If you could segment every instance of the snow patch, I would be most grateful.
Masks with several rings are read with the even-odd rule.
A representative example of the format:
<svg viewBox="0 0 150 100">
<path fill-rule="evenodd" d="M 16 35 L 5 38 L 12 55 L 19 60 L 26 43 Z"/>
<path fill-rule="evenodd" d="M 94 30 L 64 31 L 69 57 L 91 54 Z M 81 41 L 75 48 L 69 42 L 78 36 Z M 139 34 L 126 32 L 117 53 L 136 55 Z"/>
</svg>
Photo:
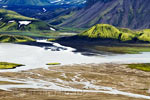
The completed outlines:
<svg viewBox="0 0 150 100">
<path fill-rule="evenodd" d="M 2 6 L 3 8 L 7 8 L 9 6 Z"/>
<path fill-rule="evenodd" d="M 55 31 L 57 30 L 55 29 L 51 27 L 50 26 L 50 30 Z"/>
<path fill-rule="evenodd" d="M 16 21 L 14 20 L 10 21 L 7 23 L 12 23 Z"/>
<path fill-rule="evenodd" d="M 31 23 L 31 21 L 19 21 L 19 27 L 22 25 L 27 25 Z"/>
<path fill-rule="evenodd" d="M 43 12 L 46 12 L 47 11 L 46 8 L 43 8 Z"/>
</svg>

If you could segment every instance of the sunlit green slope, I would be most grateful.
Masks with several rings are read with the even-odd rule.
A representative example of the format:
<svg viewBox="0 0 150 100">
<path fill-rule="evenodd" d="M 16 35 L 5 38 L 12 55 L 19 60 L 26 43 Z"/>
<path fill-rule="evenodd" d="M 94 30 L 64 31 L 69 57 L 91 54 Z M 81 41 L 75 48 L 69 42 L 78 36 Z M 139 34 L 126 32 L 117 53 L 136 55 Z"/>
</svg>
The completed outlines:
<svg viewBox="0 0 150 100">
<path fill-rule="evenodd" d="M 86 31 L 78 35 L 81 36 L 82 36 L 90 38 L 94 38 L 109 39 L 116 39 L 122 41 L 133 41 L 137 40 L 142 41 L 146 41 L 150 42 L 150 29 L 138 30 L 132 30 L 125 28 L 117 28 L 111 25 L 107 24 L 97 24 Z"/>
<path fill-rule="evenodd" d="M 31 42 L 35 41 L 35 40 L 29 37 L 16 35 L 10 35 L 4 34 L 0 34 L 0 42 L 3 43 L 12 42 L 10 43 L 23 42 Z"/>
</svg>

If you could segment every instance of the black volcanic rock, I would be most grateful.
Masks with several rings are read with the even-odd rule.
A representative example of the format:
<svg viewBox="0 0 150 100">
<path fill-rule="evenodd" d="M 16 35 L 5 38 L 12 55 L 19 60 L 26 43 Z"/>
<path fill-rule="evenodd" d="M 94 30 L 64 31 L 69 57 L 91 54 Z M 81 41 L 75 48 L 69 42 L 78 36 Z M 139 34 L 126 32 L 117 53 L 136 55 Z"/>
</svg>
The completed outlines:
<svg viewBox="0 0 150 100">
<path fill-rule="evenodd" d="M 88 28 L 96 24 L 102 23 L 109 24 L 119 27 L 123 27 L 127 28 L 136 29 L 150 28 L 150 0 L 87 0 L 87 6 L 83 9 L 79 11 L 64 23 L 63 22 L 62 26 L 72 27 L 83 28 Z"/>
</svg>

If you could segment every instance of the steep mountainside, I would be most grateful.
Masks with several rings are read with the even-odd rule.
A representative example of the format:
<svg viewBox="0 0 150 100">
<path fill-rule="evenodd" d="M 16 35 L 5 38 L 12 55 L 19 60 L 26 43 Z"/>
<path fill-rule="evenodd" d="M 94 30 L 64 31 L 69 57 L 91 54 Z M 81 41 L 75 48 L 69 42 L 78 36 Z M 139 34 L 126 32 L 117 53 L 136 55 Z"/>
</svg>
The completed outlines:
<svg viewBox="0 0 150 100">
<path fill-rule="evenodd" d="M 79 5 L 85 3 L 85 0 L 1 0 L 0 3 L 0 4 L 11 5 L 26 5 L 24 6 L 28 5 L 39 6 L 54 5 Z"/>
<path fill-rule="evenodd" d="M 0 9 L 0 31 L 14 31 L 18 30 L 25 31 L 39 31 L 46 30 L 50 30 L 50 26 L 44 22 L 41 21 L 36 19 L 23 16 L 13 11 L 2 9 Z"/>
<path fill-rule="evenodd" d="M 87 6 L 83 9 L 79 11 L 73 16 L 64 23 L 63 22 L 62 26 L 71 27 L 77 27 L 88 28 L 94 25 L 101 23 L 110 24 L 118 27 L 122 27 L 135 29 L 139 29 L 150 28 L 150 0 L 87 0 Z"/>
</svg>

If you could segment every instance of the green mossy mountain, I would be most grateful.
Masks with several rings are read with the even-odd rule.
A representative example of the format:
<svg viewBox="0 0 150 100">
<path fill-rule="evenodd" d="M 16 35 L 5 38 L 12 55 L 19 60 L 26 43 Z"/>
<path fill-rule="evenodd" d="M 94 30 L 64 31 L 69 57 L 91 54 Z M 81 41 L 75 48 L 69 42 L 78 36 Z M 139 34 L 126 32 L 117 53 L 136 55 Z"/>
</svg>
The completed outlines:
<svg viewBox="0 0 150 100">
<path fill-rule="evenodd" d="M 15 30 L 20 31 L 39 31 L 46 30 L 50 30 L 50 26 L 46 23 L 37 19 L 26 17 L 19 14 L 15 12 L 10 10 L 0 9 L 0 31 L 17 31 Z M 27 24 L 20 24 L 22 23 L 29 23 Z"/>
<path fill-rule="evenodd" d="M 86 31 L 78 35 L 81 37 L 95 38 L 104 39 L 114 39 L 125 42 L 126 41 L 136 41 L 134 40 L 139 41 L 150 42 L 150 29 L 138 30 L 139 31 L 135 30 L 131 30 L 126 28 L 118 28 L 108 24 L 97 24 Z"/>
<path fill-rule="evenodd" d="M 111 38 L 118 39 L 119 35 L 121 34 L 119 30 L 115 27 L 107 24 L 98 24 L 94 26 L 93 27 L 79 35 L 86 36 L 87 36 L 91 38 L 99 38 L 97 37 L 106 38 Z"/>
<path fill-rule="evenodd" d="M 35 41 L 35 40 L 29 37 L 25 36 L 14 35 L 0 34 L 0 43 L 12 43 L 25 42 L 31 42 Z"/>
</svg>

